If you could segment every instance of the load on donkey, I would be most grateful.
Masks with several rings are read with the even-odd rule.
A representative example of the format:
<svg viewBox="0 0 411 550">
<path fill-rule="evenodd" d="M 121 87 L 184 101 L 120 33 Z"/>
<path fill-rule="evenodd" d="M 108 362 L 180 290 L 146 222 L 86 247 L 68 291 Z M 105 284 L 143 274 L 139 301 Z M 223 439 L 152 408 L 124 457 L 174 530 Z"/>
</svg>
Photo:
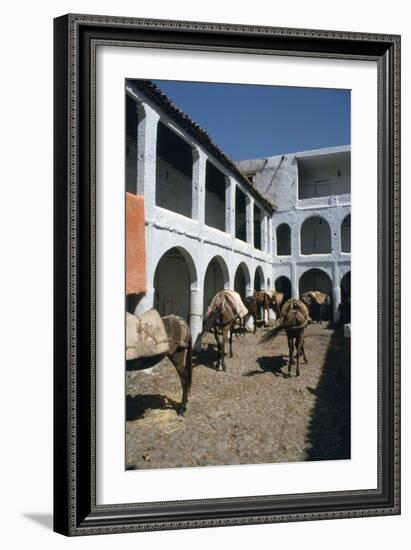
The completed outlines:
<svg viewBox="0 0 411 550">
<path fill-rule="evenodd" d="M 314 322 L 321 323 L 326 317 L 326 311 L 328 299 L 328 295 L 319 291 L 308 291 L 301 295 L 301 300 L 307 307 L 309 311 L 311 319 Z"/>
<path fill-rule="evenodd" d="M 126 321 L 126 354 L 127 368 L 133 370 L 147 369 L 153 366 L 165 357 L 169 359 L 177 371 L 181 382 L 183 394 L 181 403 L 178 409 L 178 414 L 183 415 L 186 409 L 192 381 L 192 339 L 190 329 L 186 321 L 172 314 L 162 318 L 156 310 L 150 309 L 139 317 L 127 312 Z"/>
</svg>

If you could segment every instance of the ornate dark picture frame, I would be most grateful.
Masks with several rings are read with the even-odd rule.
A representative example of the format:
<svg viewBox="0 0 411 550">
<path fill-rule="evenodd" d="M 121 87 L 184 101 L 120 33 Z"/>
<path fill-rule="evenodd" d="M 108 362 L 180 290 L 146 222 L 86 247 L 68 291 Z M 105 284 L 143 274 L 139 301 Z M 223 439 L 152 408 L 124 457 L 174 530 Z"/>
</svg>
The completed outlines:
<svg viewBox="0 0 411 550">
<path fill-rule="evenodd" d="M 65 15 L 54 20 L 54 112 L 55 116 L 54 181 L 55 292 L 54 377 L 54 530 L 65 535 L 80 535 L 322 519 L 400 514 L 400 36 L 389 35 L 172 21 L 81 15 Z M 171 48 L 196 50 L 376 61 L 378 68 L 378 269 L 378 488 L 374 490 L 358 490 L 329 493 L 298 494 L 136 504 L 96 505 L 96 419 L 95 396 L 96 249 L 95 112 L 96 46 L 103 43 L 120 46 Z"/>
</svg>

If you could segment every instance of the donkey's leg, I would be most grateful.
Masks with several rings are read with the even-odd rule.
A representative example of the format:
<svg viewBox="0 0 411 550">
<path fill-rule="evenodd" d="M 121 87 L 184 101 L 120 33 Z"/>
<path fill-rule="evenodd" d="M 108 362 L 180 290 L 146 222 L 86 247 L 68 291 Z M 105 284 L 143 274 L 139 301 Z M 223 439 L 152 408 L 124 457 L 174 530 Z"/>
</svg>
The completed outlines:
<svg viewBox="0 0 411 550">
<path fill-rule="evenodd" d="M 304 345 L 304 334 L 303 332 L 301 337 L 302 341 L 301 346 L 301 350 L 304 360 L 305 364 L 309 363 L 308 362 L 305 352 Z"/>
<path fill-rule="evenodd" d="M 263 326 L 266 327 L 269 325 L 268 312 L 268 307 L 265 305 L 264 304 L 263 311 Z"/>
<path fill-rule="evenodd" d="M 291 372 L 291 367 L 294 363 L 293 354 L 294 348 L 293 341 L 293 337 L 288 335 L 287 336 L 289 351 L 289 355 L 288 372 L 289 376 Z"/>
<path fill-rule="evenodd" d="M 230 329 L 230 325 L 226 325 L 222 330 L 222 365 L 223 371 L 226 371 L 225 356 L 225 349 L 228 332 Z"/>
<path fill-rule="evenodd" d="M 169 356 L 171 362 L 176 369 L 179 376 L 182 387 L 182 400 L 177 412 L 179 415 L 183 415 L 186 410 L 190 385 L 190 374 L 185 367 L 185 359 L 187 350 L 179 348 L 174 354 Z"/>
<path fill-rule="evenodd" d="M 299 361 L 300 359 L 302 342 L 301 331 L 297 333 L 296 340 L 296 349 L 297 353 L 296 366 L 296 376 L 298 376 L 300 375 L 299 366 Z"/>
<path fill-rule="evenodd" d="M 216 370 L 220 370 L 219 369 L 221 362 L 221 346 L 218 332 L 216 327 L 214 327 L 214 334 L 217 345 L 217 352 L 218 358 L 217 356 Z"/>
<path fill-rule="evenodd" d="M 234 325 L 235 327 L 235 320 L 229 327 L 229 342 L 230 358 L 234 357 L 233 356 L 232 344 Z"/>
</svg>

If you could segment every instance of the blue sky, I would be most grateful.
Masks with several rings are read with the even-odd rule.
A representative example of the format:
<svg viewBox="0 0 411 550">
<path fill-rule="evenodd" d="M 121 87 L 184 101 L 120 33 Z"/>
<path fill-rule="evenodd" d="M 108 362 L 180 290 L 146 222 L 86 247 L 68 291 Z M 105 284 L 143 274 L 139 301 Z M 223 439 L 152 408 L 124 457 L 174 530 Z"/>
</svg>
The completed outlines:
<svg viewBox="0 0 411 550">
<path fill-rule="evenodd" d="M 164 81 L 154 81 L 171 99 L 179 107 L 200 125 L 210 136 L 217 145 L 234 160 L 242 160 L 275 155 L 325 147 L 350 144 L 350 90 L 345 90 L 265 86 Z"/>
</svg>

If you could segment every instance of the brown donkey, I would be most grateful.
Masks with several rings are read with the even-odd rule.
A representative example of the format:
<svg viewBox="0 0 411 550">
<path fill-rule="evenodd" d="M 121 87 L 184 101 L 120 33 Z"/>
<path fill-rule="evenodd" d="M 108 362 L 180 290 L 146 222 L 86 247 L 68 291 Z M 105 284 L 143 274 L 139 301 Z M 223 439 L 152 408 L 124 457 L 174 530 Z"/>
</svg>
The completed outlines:
<svg viewBox="0 0 411 550">
<path fill-rule="evenodd" d="M 280 324 L 276 327 L 268 332 L 260 339 L 259 343 L 264 343 L 269 341 L 277 336 L 281 330 L 285 329 L 287 336 L 289 352 L 288 374 L 291 374 L 291 367 L 294 363 L 294 347 L 296 351 L 296 376 L 300 375 L 299 364 L 300 355 L 302 355 L 306 364 L 308 362 L 304 348 L 304 330 L 308 323 L 309 317 L 308 310 L 304 303 L 296 299 L 289 299 L 284 305 L 281 310 L 280 317 Z"/>
<path fill-rule="evenodd" d="M 229 290 L 222 290 L 215 295 L 210 305 L 204 318 L 204 327 L 201 336 L 206 332 L 213 332 L 217 343 L 218 357 L 216 367 L 217 371 L 220 366 L 226 372 L 225 357 L 225 347 L 227 339 L 229 340 L 230 357 L 233 357 L 232 346 L 232 339 L 234 326 L 237 321 L 241 321 L 249 312 L 243 303 L 240 296 L 237 292 Z"/>
<path fill-rule="evenodd" d="M 175 368 L 179 376 L 183 392 L 182 399 L 177 411 L 179 415 L 184 415 L 192 382 L 192 339 L 190 329 L 186 321 L 180 317 L 173 315 L 161 317 L 156 310 L 152 309 L 138 317 L 127 312 L 126 337 L 126 358 L 127 370 L 137 370 L 148 369 L 159 363 L 162 358 L 167 357 Z"/>
<path fill-rule="evenodd" d="M 266 320 L 270 319 L 268 313 L 270 308 L 275 312 L 277 319 L 279 316 L 282 302 L 285 294 L 274 291 L 255 291 L 254 294 L 245 298 L 244 303 L 248 310 L 249 314 L 253 317 L 254 325 L 254 332 L 256 334 L 257 322 L 261 308 L 263 309 L 263 327 L 267 326 Z"/>
</svg>

